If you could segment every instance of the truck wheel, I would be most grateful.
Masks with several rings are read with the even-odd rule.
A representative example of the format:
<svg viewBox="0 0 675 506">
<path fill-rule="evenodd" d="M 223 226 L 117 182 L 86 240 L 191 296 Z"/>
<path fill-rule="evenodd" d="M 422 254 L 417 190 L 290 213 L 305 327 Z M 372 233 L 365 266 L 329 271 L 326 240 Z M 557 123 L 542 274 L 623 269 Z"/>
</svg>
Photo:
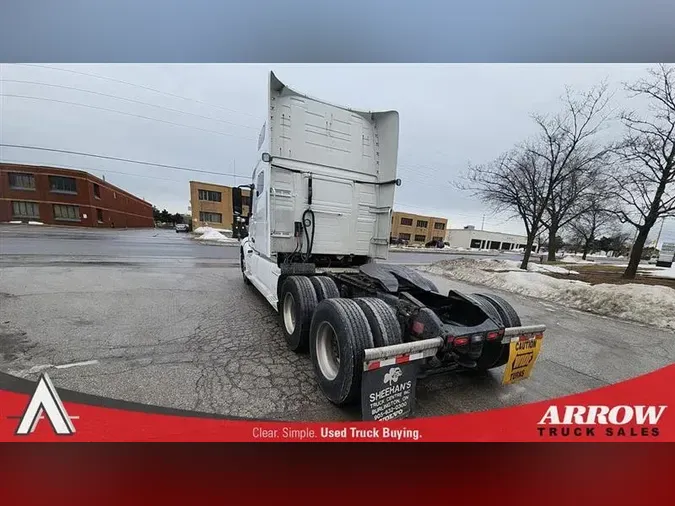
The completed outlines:
<svg viewBox="0 0 675 506">
<path fill-rule="evenodd" d="M 506 327 L 521 326 L 521 321 L 515 310 L 509 303 L 499 296 L 483 294 L 473 294 L 474 298 L 481 300 L 481 307 L 485 306 L 486 313 L 497 316 L 497 322 L 502 324 Z M 494 343 L 484 344 L 483 352 L 477 362 L 477 370 L 484 371 L 493 368 L 501 367 L 507 363 L 509 356 L 510 348 L 509 344 Z"/>
<path fill-rule="evenodd" d="M 290 349 L 296 352 L 306 351 L 309 339 L 309 331 L 313 313 L 317 305 L 317 297 L 309 278 L 302 276 L 290 276 L 283 282 L 279 302 L 279 314 L 285 339 Z"/>
<path fill-rule="evenodd" d="M 373 336 L 374 346 L 379 347 L 402 343 L 402 336 L 401 327 L 396 317 L 394 310 L 390 306 L 380 299 L 374 298 L 356 298 L 355 301 L 363 311 L 369 324 Z"/>
<path fill-rule="evenodd" d="M 243 249 L 241 249 L 240 252 L 240 265 L 244 282 L 247 286 L 251 284 L 251 282 L 247 277 L 245 273 L 245 269 L 244 256 Z"/>
<path fill-rule="evenodd" d="M 310 355 L 319 387 L 327 399 L 338 406 L 355 403 L 359 399 L 365 348 L 373 348 L 373 337 L 365 314 L 354 300 L 339 298 L 330 298 L 319 303 L 312 319 L 310 334 Z"/>
<path fill-rule="evenodd" d="M 325 299 L 332 298 L 339 298 L 340 294 L 336 284 L 331 278 L 324 276 L 314 276 L 309 278 L 315 290 L 318 303 Z"/>
</svg>

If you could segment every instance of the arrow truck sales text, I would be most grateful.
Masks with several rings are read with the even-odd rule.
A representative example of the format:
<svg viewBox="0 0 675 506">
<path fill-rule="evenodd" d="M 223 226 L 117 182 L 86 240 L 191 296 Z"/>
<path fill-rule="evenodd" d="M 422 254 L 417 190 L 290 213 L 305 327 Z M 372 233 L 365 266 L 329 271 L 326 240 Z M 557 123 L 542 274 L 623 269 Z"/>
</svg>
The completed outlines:
<svg viewBox="0 0 675 506">
<path fill-rule="evenodd" d="M 539 421 L 537 429 L 540 436 L 583 436 L 592 437 L 601 434 L 606 436 L 655 437 L 659 436 L 659 430 L 658 423 L 668 406 L 624 405 L 611 406 L 603 405 L 568 405 L 566 406 L 550 406 Z"/>
</svg>

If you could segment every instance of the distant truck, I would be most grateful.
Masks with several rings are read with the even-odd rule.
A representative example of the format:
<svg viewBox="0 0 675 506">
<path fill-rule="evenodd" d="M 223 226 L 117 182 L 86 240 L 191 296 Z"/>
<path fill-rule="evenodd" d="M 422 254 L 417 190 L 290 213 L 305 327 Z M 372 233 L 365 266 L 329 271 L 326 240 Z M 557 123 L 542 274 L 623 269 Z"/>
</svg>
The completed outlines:
<svg viewBox="0 0 675 506">
<path fill-rule="evenodd" d="M 257 161 L 252 177 L 248 236 L 241 241 L 240 260 L 244 283 L 253 285 L 279 313 L 280 324 L 287 345 L 293 352 L 309 351 L 318 385 L 327 399 L 338 406 L 358 401 L 369 402 L 373 420 L 405 416 L 405 409 L 390 408 L 409 402 L 411 381 L 400 375 L 408 375 L 407 363 L 417 361 L 424 373 L 466 370 L 484 371 L 506 365 L 504 384 L 527 378 L 537 357 L 545 326 L 539 325 L 524 327 L 512 305 L 497 296 L 484 294 L 440 293 L 435 284 L 409 267 L 387 264 L 395 190 L 402 183 L 397 177 L 399 118 L 397 111 L 376 112 L 360 111 L 329 104 L 292 90 L 270 73 L 267 119 L 259 135 Z"/>
<path fill-rule="evenodd" d="M 675 243 L 663 243 L 655 266 L 661 267 L 665 267 L 670 268 L 675 261 Z"/>
</svg>

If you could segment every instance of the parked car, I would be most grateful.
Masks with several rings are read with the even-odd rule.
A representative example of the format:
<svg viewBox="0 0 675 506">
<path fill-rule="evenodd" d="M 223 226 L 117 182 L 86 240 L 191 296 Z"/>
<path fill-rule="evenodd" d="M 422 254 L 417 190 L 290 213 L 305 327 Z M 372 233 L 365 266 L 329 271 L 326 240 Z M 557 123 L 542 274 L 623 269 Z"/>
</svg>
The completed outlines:
<svg viewBox="0 0 675 506">
<path fill-rule="evenodd" d="M 443 241 L 433 240 L 428 242 L 425 245 L 426 248 L 443 248 L 445 247 L 445 243 Z"/>
<path fill-rule="evenodd" d="M 176 233 L 183 232 L 189 232 L 189 225 L 187 224 L 177 224 L 176 223 L 175 228 Z"/>
</svg>

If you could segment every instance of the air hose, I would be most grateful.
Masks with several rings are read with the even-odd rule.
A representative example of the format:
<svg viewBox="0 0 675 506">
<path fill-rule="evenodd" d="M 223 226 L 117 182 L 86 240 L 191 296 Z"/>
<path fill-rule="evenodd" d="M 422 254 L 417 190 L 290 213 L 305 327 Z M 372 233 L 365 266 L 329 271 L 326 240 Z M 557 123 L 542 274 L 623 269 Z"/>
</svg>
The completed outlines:
<svg viewBox="0 0 675 506">
<path fill-rule="evenodd" d="M 315 229 L 315 217 L 314 212 L 310 209 L 306 209 L 303 213 L 302 218 L 303 228 L 305 236 L 307 240 L 307 251 L 304 258 L 304 262 L 308 262 L 310 257 L 312 253 L 314 237 Z M 311 238 L 307 228 L 311 225 L 312 230 L 311 231 Z M 311 219 L 306 218 L 310 214 Z"/>
</svg>

